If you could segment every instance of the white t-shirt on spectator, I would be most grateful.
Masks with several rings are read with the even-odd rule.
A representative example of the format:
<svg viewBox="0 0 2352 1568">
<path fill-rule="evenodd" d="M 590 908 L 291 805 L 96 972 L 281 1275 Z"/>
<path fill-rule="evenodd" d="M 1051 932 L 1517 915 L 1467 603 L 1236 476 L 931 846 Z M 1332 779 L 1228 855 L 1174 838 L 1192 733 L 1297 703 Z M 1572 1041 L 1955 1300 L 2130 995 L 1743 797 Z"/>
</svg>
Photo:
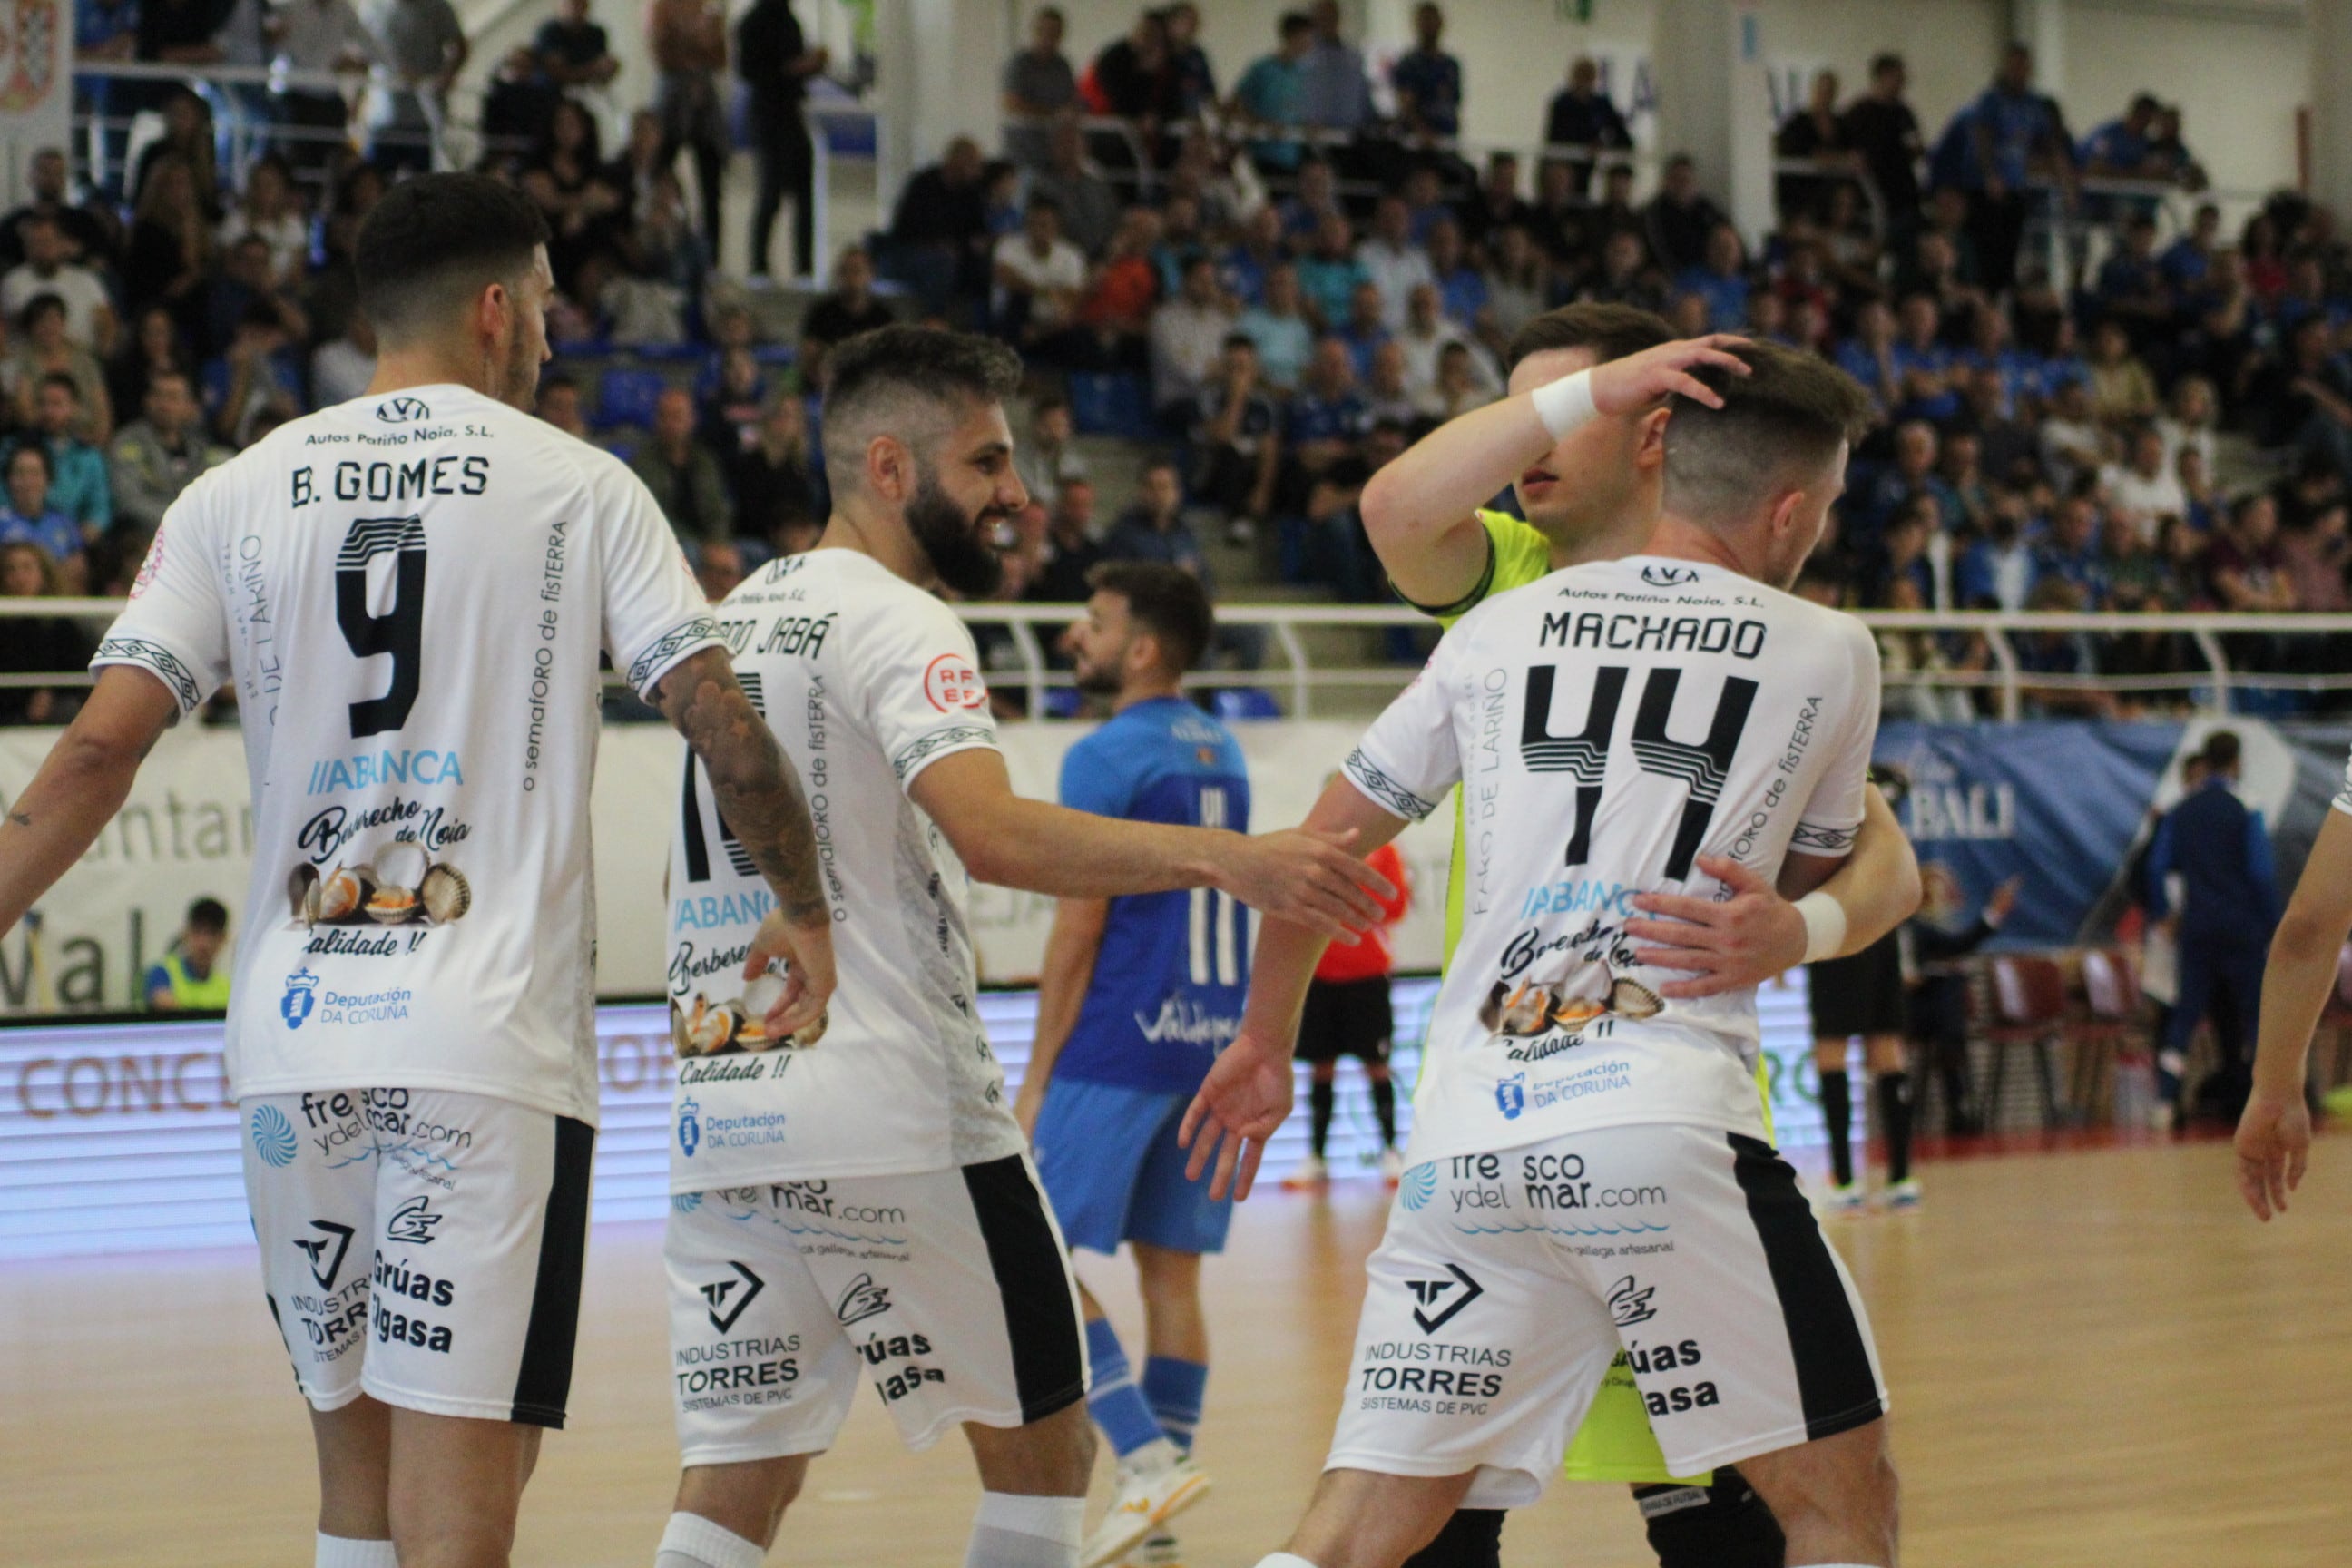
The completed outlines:
<svg viewBox="0 0 2352 1568">
<path fill-rule="evenodd" d="M 1410 325 L 1393 334 L 1403 357 L 1405 388 L 1417 403 L 1436 386 L 1440 356 L 1450 343 L 1460 342 L 1468 350 L 1472 380 L 1480 389 L 1499 394 L 1503 383 L 1482 348 L 1461 323 L 1442 316 L 1426 336 L 1414 331 Z"/>
<path fill-rule="evenodd" d="M 2188 497 L 2176 474 L 2166 467 L 2152 478 L 2143 477 L 2126 465 L 2109 465 L 2101 471 L 2101 484 L 2107 493 L 2111 510 L 2131 520 L 2142 545 L 2154 545 L 2162 516 L 2186 516 Z"/>
<path fill-rule="evenodd" d="M 24 306 L 42 294 L 56 294 L 66 306 L 66 336 L 79 346 L 97 353 L 96 324 L 99 311 L 110 306 L 105 287 L 90 268 L 73 263 L 61 264 L 53 275 L 43 279 L 28 261 L 10 269 L 0 280 L 0 314 L 5 314 L 8 331 L 16 331 Z"/>
<path fill-rule="evenodd" d="M 472 389 L 437 384 L 344 404 L 294 421 L 187 487 L 166 512 L 124 609 L 91 662 L 146 669 L 191 713 L 226 680 L 236 682 L 252 794 L 253 863 L 236 950 L 225 1047 L 231 1097 L 402 1086 L 477 1093 L 593 1122 L 598 1118 L 589 795 L 600 730 L 600 654 L 646 694 L 678 661 L 719 644 L 718 625 L 653 497 L 621 461 Z"/>
<path fill-rule="evenodd" d="M 1401 331 L 1406 322 L 1410 294 L 1417 285 L 1436 283 L 1434 272 L 1425 251 L 1411 244 L 1393 246 L 1376 236 L 1359 243 L 1355 258 L 1380 290 L 1383 325 L 1392 332 Z"/>
<path fill-rule="evenodd" d="M 224 252 L 248 235 L 257 236 L 269 246 L 271 276 L 282 283 L 294 284 L 302 280 L 310 252 L 310 229 L 302 216 L 295 213 L 283 214 L 278 219 L 258 223 L 241 211 L 234 211 L 223 219 L 216 230 L 216 241 Z"/>
<path fill-rule="evenodd" d="M 2217 458 L 2217 437 L 2211 426 L 2189 426 L 2166 416 L 2158 419 L 2154 424 L 2164 444 L 2163 468 L 2166 473 L 2177 476 L 2179 455 L 2186 447 L 2193 447 L 2201 454 L 2208 480 L 2213 477 Z"/>
<path fill-rule="evenodd" d="M 1015 232 L 998 240 L 991 256 L 994 266 L 1008 270 L 1034 290 L 1076 290 L 1083 289 L 1087 280 L 1087 264 L 1083 253 L 1066 239 L 1055 239 L 1043 258 L 1036 255 L 1027 236 Z M 1032 304 L 1031 323 L 1055 326 L 1067 318 L 1064 304 L 1041 296 Z M 1001 285 L 992 291 L 993 309 L 1002 316 L 1010 298 Z"/>
<path fill-rule="evenodd" d="M 1157 408 L 1193 401 L 1213 373 L 1222 356 L 1224 339 L 1237 330 L 1237 317 L 1219 304 L 1197 305 L 1179 296 L 1156 308 L 1150 320 L 1150 335 L 1153 403 Z"/>
</svg>

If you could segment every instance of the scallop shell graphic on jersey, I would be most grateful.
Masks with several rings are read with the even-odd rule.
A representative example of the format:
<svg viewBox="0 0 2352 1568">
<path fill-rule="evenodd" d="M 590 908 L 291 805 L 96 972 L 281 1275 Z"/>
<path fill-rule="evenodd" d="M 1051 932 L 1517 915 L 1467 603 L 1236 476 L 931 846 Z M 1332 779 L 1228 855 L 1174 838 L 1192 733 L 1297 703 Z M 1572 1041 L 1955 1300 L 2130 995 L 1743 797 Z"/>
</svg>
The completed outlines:
<svg viewBox="0 0 2352 1568">
<path fill-rule="evenodd" d="M 376 890 L 375 874 L 372 866 L 339 867 L 319 885 L 314 917 L 320 923 L 347 923 L 357 919 Z"/>
<path fill-rule="evenodd" d="M 461 918 L 470 908 L 470 885 L 463 874 L 451 866 L 436 865 L 426 871 L 419 885 L 419 895 L 425 915 L 436 924 L 445 924 Z"/>
<path fill-rule="evenodd" d="M 412 840 L 397 840 L 378 849 L 373 861 L 339 867 L 322 878 L 315 867 L 301 864 L 289 876 L 288 893 L 293 920 L 304 924 L 345 925 L 373 923 L 388 926 L 449 923 L 462 917 L 471 907 L 470 884 L 454 866 L 434 863 L 423 846 Z"/>
<path fill-rule="evenodd" d="M 1660 996 L 1649 988 L 1629 978 L 1620 977 L 1613 981 L 1610 994 L 1609 1011 L 1614 1015 L 1633 1020 L 1646 1019 L 1663 1012 L 1664 1003 Z"/>
<path fill-rule="evenodd" d="M 1636 1021 L 1654 1016 L 1664 1010 L 1664 1002 L 1654 990 L 1627 977 L 1612 977 L 1605 965 L 1581 965 L 1572 979 L 1543 986 L 1531 982 L 1496 982 L 1479 1013 L 1480 1025 L 1496 1037 L 1523 1037 L 1561 1029 L 1573 1034 L 1601 1018 L 1614 1016 Z"/>
<path fill-rule="evenodd" d="M 764 1013 L 781 998 L 786 981 L 781 974 L 765 974 L 747 984 L 742 998 L 715 1004 L 699 992 L 684 1009 L 673 999 L 671 1008 L 674 1047 L 680 1058 L 768 1051 L 780 1046 L 799 1048 L 814 1047 L 824 1036 L 829 1024 L 829 1012 L 789 1037 L 779 1039 L 766 1033 Z"/>
<path fill-rule="evenodd" d="M 316 922 L 320 878 L 317 868 L 307 861 L 297 865 L 289 877 L 287 888 L 291 919 L 307 924 Z"/>
</svg>

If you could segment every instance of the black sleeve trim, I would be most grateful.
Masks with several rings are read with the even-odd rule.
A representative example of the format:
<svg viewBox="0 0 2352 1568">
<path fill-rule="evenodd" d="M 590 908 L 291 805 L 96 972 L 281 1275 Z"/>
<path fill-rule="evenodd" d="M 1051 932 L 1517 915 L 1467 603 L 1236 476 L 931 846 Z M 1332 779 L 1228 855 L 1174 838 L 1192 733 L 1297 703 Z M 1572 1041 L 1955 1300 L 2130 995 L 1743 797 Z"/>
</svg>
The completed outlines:
<svg viewBox="0 0 2352 1568">
<path fill-rule="evenodd" d="M 1481 521 L 1480 530 L 1486 547 L 1484 567 L 1474 587 L 1460 598 L 1446 606 L 1432 606 L 1413 600 L 1396 588 L 1392 579 L 1390 585 L 1391 594 L 1398 601 L 1428 616 L 1440 619 L 1463 615 L 1481 603 L 1492 587 L 1497 565 L 1497 548 L 1493 534 Z"/>
</svg>

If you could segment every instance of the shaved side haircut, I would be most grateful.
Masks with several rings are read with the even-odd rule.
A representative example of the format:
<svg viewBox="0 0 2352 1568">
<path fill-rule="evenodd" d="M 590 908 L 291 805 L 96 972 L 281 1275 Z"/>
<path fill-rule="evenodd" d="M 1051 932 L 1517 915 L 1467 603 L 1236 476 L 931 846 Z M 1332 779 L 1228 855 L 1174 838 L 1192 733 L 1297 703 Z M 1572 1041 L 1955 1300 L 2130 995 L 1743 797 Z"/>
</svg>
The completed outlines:
<svg viewBox="0 0 2352 1568">
<path fill-rule="evenodd" d="M 830 380 L 821 412 L 827 480 L 835 490 L 863 487 L 866 449 L 877 437 L 890 436 L 908 445 L 925 472 L 940 440 L 977 405 L 1010 403 L 1021 390 L 1022 368 L 1018 356 L 1003 342 L 973 334 L 911 325 L 891 325 L 849 337 L 832 350 Z"/>
<path fill-rule="evenodd" d="M 1676 395 L 1664 432 L 1664 506 L 1669 511 L 1702 523 L 1742 521 L 1774 489 L 1808 487 L 1832 464 L 1841 445 L 1854 439 L 1866 428 L 1872 406 L 1867 393 L 1851 375 L 1815 356 L 1766 342 L 1729 350 L 1752 368 L 1746 377 L 1715 366 L 1696 367 L 1692 373 L 1726 400 L 1720 410 Z"/>
<path fill-rule="evenodd" d="M 536 247 L 548 242 L 551 232 L 537 205 L 521 192 L 488 176 L 466 173 L 416 176 L 394 186 L 367 216 L 356 239 L 354 263 L 360 304 L 382 338 L 398 344 L 445 331 L 490 283 L 516 283 L 531 270 Z"/>
</svg>

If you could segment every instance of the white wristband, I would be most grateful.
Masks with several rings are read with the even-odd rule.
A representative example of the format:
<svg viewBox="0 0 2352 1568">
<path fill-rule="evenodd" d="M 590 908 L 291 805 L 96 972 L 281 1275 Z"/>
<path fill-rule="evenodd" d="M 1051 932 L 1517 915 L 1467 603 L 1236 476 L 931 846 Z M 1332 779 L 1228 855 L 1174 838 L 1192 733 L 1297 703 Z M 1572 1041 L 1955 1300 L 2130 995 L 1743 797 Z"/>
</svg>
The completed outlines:
<svg viewBox="0 0 2352 1568">
<path fill-rule="evenodd" d="M 1846 912 L 1837 900 L 1825 892 L 1816 890 L 1795 901 L 1794 908 L 1803 920 L 1807 930 L 1807 945 L 1803 962 L 1812 963 L 1836 956 L 1845 944 L 1848 922 Z"/>
<path fill-rule="evenodd" d="M 1591 372 L 1586 369 L 1536 388 L 1530 395 L 1533 407 L 1556 443 L 1598 416 L 1598 412 L 1591 389 Z"/>
</svg>

